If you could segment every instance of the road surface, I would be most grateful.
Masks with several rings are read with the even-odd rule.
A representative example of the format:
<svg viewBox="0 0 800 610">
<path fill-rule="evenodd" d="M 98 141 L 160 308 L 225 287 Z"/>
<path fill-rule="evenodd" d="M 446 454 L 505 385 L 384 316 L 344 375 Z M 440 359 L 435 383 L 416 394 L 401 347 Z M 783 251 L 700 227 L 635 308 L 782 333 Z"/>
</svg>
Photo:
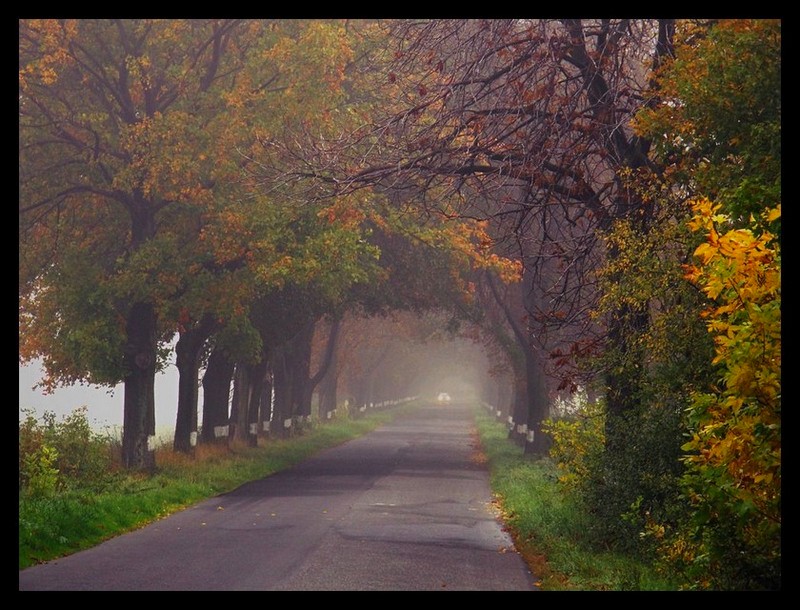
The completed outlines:
<svg viewBox="0 0 800 610">
<path fill-rule="evenodd" d="M 304 590 L 398 591 L 459 590 L 535 590 L 534 579 L 492 510 L 487 468 L 476 459 L 471 409 L 463 404 L 425 405 L 363 437 L 323 452 L 291 469 L 251 483 L 88 550 L 19 572 L 19 590 L 181 590 L 185 591 Z"/>
</svg>

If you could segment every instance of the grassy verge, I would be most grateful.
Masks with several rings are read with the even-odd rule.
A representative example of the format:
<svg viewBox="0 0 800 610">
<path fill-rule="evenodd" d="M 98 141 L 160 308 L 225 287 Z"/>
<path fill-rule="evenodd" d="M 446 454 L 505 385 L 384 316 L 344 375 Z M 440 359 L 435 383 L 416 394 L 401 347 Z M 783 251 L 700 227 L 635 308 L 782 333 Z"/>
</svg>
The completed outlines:
<svg viewBox="0 0 800 610">
<path fill-rule="evenodd" d="M 634 590 L 675 590 L 674 586 L 659 576 L 653 568 L 636 559 L 594 548 L 585 537 L 589 517 L 559 488 L 555 466 L 548 459 L 534 459 L 524 455 L 519 447 L 507 439 L 507 427 L 477 407 L 476 421 L 482 449 L 489 464 L 492 488 L 499 508 L 520 552 L 526 559 L 542 590 L 607 590 L 611 591 Z"/>
<path fill-rule="evenodd" d="M 301 461 L 324 449 L 335 446 L 364 434 L 417 406 L 415 401 L 383 411 L 372 412 L 356 420 L 342 419 L 315 426 L 300 435 L 284 440 L 269 440 L 254 448 L 239 445 L 230 447 L 198 446 L 194 458 L 176 453 L 166 448 L 158 449 L 156 454 L 157 472 L 151 475 L 122 475 L 102 492 L 75 489 L 37 498 L 19 497 L 19 569 L 67 555 L 93 546 L 109 538 L 137 528 L 208 498 L 230 491 L 244 483 L 275 473 Z"/>
</svg>

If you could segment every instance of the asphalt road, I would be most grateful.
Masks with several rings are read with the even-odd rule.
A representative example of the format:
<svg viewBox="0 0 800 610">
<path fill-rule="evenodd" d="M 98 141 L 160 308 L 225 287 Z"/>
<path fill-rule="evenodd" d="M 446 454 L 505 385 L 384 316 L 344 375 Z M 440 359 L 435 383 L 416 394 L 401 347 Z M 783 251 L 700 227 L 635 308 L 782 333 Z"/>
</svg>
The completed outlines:
<svg viewBox="0 0 800 610">
<path fill-rule="evenodd" d="M 320 454 L 291 469 L 251 483 L 88 550 L 19 572 L 19 590 L 243 591 L 248 590 L 328 591 L 535 590 L 534 579 L 493 511 L 487 470 L 475 457 L 472 411 L 465 405 L 426 405 L 363 437 Z"/>
</svg>

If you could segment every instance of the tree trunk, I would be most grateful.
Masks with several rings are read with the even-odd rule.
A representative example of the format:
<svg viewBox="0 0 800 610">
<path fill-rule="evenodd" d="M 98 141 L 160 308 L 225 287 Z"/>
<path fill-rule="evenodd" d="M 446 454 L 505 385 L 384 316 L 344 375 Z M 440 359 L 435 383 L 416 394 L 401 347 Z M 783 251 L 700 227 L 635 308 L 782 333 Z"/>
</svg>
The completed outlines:
<svg viewBox="0 0 800 610">
<path fill-rule="evenodd" d="M 627 413 L 637 408 L 643 380 L 645 357 L 641 336 L 649 324 L 649 315 L 647 309 L 640 305 L 623 302 L 619 304 L 611 314 L 607 324 L 607 337 L 606 352 L 615 360 L 623 360 L 625 364 L 616 365 L 612 364 L 605 376 L 606 388 L 605 450 L 611 454 L 622 453 L 626 442 L 621 424 Z M 640 235 L 648 234 L 650 218 L 648 214 L 643 213 L 640 217 L 632 217 L 633 226 Z M 622 217 L 625 209 L 635 209 L 646 210 L 645 202 L 621 200 L 618 204 L 619 211 L 617 216 Z M 620 258 L 619 248 L 612 245 L 607 254 L 608 260 L 616 260 Z M 609 278 L 613 283 L 616 279 L 617 273 Z"/>
<path fill-rule="evenodd" d="M 361 413 L 361 408 L 370 404 L 374 398 L 375 379 L 380 368 L 390 352 L 391 346 L 386 344 L 380 354 L 372 360 L 355 385 L 354 391 L 355 397 L 355 404 L 352 413 L 357 414 Z"/>
<path fill-rule="evenodd" d="M 292 377 L 295 381 L 293 394 L 294 410 L 294 415 L 304 417 L 310 417 L 313 391 L 316 384 L 314 379 L 310 378 L 310 363 L 315 323 L 310 321 L 290 342 L 291 360 L 293 371 Z"/>
<path fill-rule="evenodd" d="M 606 450 L 613 454 L 623 450 L 625 442 L 624 433 L 620 425 L 627 414 L 637 408 L 643 381 L 645 356 L 642 352 L 641 342 L 636 341 L 648 323 L 647 311 L 634 311 L 628 306 L 622 306 L 615 314 L 614 319 L 610 322 L 608 335 L 610 349 L 625 355 L 626 360 L 640 365 L 629 365 L 618 372 L 610 371 L 606 376 L 606 405 L 607 409 L 605 435 L 606 439 Z"/>
<path fill-rule="evenodd" d="M 246 437 L 248 445 L 252 447 L 256 447 L 258 443 L 260 414 L 262 395 L 268 371 L 269 363 L 267 353 L 262 353 L 262 357 L 260 362 L 248 366 L 248 372 L 247 376 L 249 385 L 247 407 L 247 433 Z"/>
<path fill-rule="evenodd" d="M 367 405 L 373 405 L 376 399 L 375 398 L 376 393 L 375 390 L 378 373 L 378 368 L 371 370 L 366 378 L 364 399 L 363 403 Z"/>
<path fill-rule="evenodd" d="M 250 386 L 248 374 L 248 366 L 242 363 L 237 363 L 235 368 L 234 377 L 234 386 L 230 419 L 230 426 L 229 441 L 233 441 L 238 440 L 247 441 L 248 428 L 247 424 Z"/>
<path fill-rule="evenodd" d="M 178 398 L 177 413 L 173 447 L 175 451 L 186 453 L 193 453 L 197 438 L 198 416 L 198 377 L 202 350 L 215 325 L 213 317 L 205 316 L 194 328 L 180 334 L 176 347 L 176 365 L 179 373 Z"/>
<path fill-rule="evenodd" d="M 269 359 L 267 368 L 267 372 L 264 379 L 261 391 L 260 407 L 258 417 L 258 427 L 259 433 L 267 431 L 273 418 L 273 386 L 272 363 Z"/>
<path fill-rule="evenodd" d="M 367 389 L 367 380 L 366 376 L 362 374 L 362 376 L 352 382 L 351 386 L 353 395 L 353 404 L 351 407 L 351 414 L 355 417 L 359 417 L 362 413 L 361 409 L 365 406 L 368 394 Z"/>
<path fill-rule="evenodd" d="M 525 439 L 525 435 L 520 433 L 520 424 L 528 422 L 528 402 L 527 379 L 523 372 L 516 372 L 514 376 L 514 383 L 510 410 L 509 431 L 508 437 L 519 445 L 524 447 Z"/>
<path fill-rule="evenodd" d="M 273 418 L 270 429 L 271 435 L 280 438 L 288 437 L 290 429 L 285 423 L 292 418 L 291 406 L 292 386 L 291 369 L 287 360 L 287 346 L 283 345 L 273 350 L 273 379 L 275 399 Z"/>
<path fill-rule="evenodd" d="M 543 372 L 543 368 L 533 347 L 526 350 L 527 405 L 527 412 L 524 448 L 524 453 L 540 456 L 546 456 L 550 447 L 550 438 L 543 432 L 542 425 L 547 418 L 549 413 L 548 396 Z"/>
<path fill-rule="evenodd" d="M 124 379 L 124 402 L 122 460 L 126 468 L 137 470 L 153 470 L 155 466 L 154 442 L 155 438 L 155 375 L 157 360 L 157 317 L 153 303 L 137 302 L 132 305 L 126 321 L 126 341 L 123 351 L 123 359 L 126 372 Z M 138 194 L 127 201 L 126 207 L 130 215 L 131 225 L 131 250 L 135 251 L 155 236 L 155 221 L 153 208 Z"/>
<path fill-rule="evenodd" d="M 229 417 L 230 389 L 235 365 L 221 348 L 215 348 L 210 355 L 203 379 L 204 398 L 203 405 L 202 434 L 202 441 L 206 443 L 227 442 L 227 436 L 222 433 L 228 431 Z"/>
<path fill-rule="evenodd" d="M 156 317 L 152 305 L 145 303 L 135 303 L 131 309 L 126 326 L 126 343 L 124 351 L 124 360 L 127 372 L 124 381 L 124 417 L 122 453 L 124 467 L 135 470 L 153 470 L 155 466 L 155 457 L 153 443 L 155 435 L 155 400 L 154 391 L 157 349 L 156 328 Z"/>
<path fill-rule="evenodd" d="M 319 415 L 321 421 L 325 421 L 331 417 L 329 414 L 335 412 L 337 405 L 338 373 L 338 359 L 336 351 L 334 349 L 330 365 L 320 384 L 319 397 Z"/>
<path fill-rule="evenodd" d="M 336 405 L 336 394 L 337 374 L 336 370 L 337 358 L 337 346 L 342 317 L 335 315 L 332 319 L 326 344 L 325 352 L 319 369 L 310 382 L 309 394 L 313 395 L 313 389 L 320 385 L 319 402 L 319 419 L 323 421 L 327 420 L 329 412 L 335 411 Z"/>
<path fill-rule="evenodd" d="M 545 455 L 549 446 L 548 440 L 542 432 L 542 424 L 548 414 L 548 399 L 543 369 L 533 346 L 533 335 L 530 327 L 522 322 L 512 311 L 506 301 L 500 297 L 494 279 L 488 275 L 489 285 L 496 300 L 501 306 L 512 329 L 519 348 L 524 356 L 524 369 L 514 371 L 516 376 L 513 428 L 510 432 L 510 437 L 523 446 L 526 454 Z M 522 283 L 526 284 L 523 294 L 529 297 L 535 292 L 531 285 L 532 275 L 525 270 Z M 532 311 L 529 301 L 523 303 L 525 311 Z M 520 372 L 524 377 L 524 384 L 520 378 Z M 522 368 L 515 362 L 515 369 Z"/>
<path fill-rule="evenodd" d="M 176 366 L 178 370 L 178 401 L 173 446 L 174 451 L 185 453 L 193 453 L 195 441 L 192 437 L 197 428 L 197 414 L 199 358 L 199 349 L 195 349 L 192 339 L 183 334 L 179 339 L 176 345 Z"/>
<path fill-rule="evenodd" d="M 496 380 L 496 410 L 503 414 L 509 415 L 512 411 L 512 403 L 514 396 L 513 380 L 504 376 Z"/>
</svg>

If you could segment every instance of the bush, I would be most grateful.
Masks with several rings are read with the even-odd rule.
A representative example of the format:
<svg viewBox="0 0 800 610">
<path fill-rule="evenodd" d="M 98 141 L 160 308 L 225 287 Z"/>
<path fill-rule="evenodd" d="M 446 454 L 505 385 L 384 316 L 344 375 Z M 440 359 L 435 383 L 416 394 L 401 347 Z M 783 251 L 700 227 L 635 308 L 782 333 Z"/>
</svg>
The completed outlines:
<svg viewBox="0 0 800 610">
<path fill-rule="evenodd" d="M 26 454 L 23 458 L 20 473 L 21 488 L 24 479 L 24 491 L 29 497 L 38 498 L 52 496 L 55 492 L 57 487 L 59 471 L 54 465 L 59 453 L 53 448 L 43 443 L 34 452 Z"/>
<path fill-rule="evenodd" d="M 649 521 L 654 519 L 660 523 L 674 523 L 686 510 L 685 502 L 680 498 L 679 479 L 683 471 L 680 446 L 682 441 L 681 412 L 678 401 L 673 402 L 653 403 L 615 418 L 614 438 L 620 442 L 613 450 L 607 448 L 593 466 L 590 483 L 585 490 L 585 497 L 596 518 L 596 534 L 607 544 L 619 550 L 646 555 L 652 554 L 654 550 L 648 539 L 642 535 Z"/>
<path fill-rule="evenodd" d="M 759 221 L 752 219 L 750 228 L 726 230 L 732 220 L 720 212 L 721 205 L 700 199 L 695 204 L 694 227 L 709 237 L 695 252 L 699 263 L 689 268 L 689 276 L 713 300 L 703 315 L 716 344 L 714 363 L 719 365 L 720 382 L 709 391 L 695 392 L 688 411 L 690 437 L 684 446 L 687 471 L 682 480 L 683 491 L 693 510 L 681 526 L 673 531 L 668 527 L 651 530 L 663 540 L 664 557 L 706 588 L 733 590 L 781 589 L 781 472 L 781 251 L 777 235 L 759 230 L 758 222 L 765 226 L 780 220 L 780 206 L 767 210 Z"/>
<path fill-rule="evenodd" d="M 652 549 L 650 539 L 641 535 L 649 522 L 672 523 L 686 508 L 680 503 L 678 478 L 682 470 L 680 459 L 680 410 L 676 404 L 654 406 L 614 419 L 614 437 L 621 442 L 613 452 L 606 446 L 605 437 L 609 424 L 603 400 L 590 401 L 580 394 L 571 399 L 571 408 L 560 411 L 566 415 L 548 421 L 545 428 L 553 440 L 549 456 L 558 464 L 560 484 L 577 499 L 592 517 L 585 533 L 600 548 L 611 548 L 628 553 L 647 555 Z"/>
<path fill-rule="evenodd" d="M 579 391 L 567 400 L 560 398 L 555 401 L 553 411 L 557 416 L 544 422 L 544 429 L 551 437 L 553 441 L 550 450 L 550 456 L 556 463 L 560 473 L 559 482 L 570 490 L 582 490 L 588 483 L 593 463 L 596 463 L 603 450 L 605 421 L 604 407 L 600 401 L 589 401 L 584 391 Z"/>
<path fill-rule="evenodd" d="M 111 439 L 93 431 L 88 421 L 86 407 L 80 407 L 58 422 L 53 412 L 45 412 L 39 420 L 30 411 L 26 411 L 26 418 L 19 423 L 19 488 L 21 493 L 47 494 L 60 489 L 76 487 L 92 489 L 100 489 L 106 486 L 114 476 L 113 443 Z"/>
</svg>

